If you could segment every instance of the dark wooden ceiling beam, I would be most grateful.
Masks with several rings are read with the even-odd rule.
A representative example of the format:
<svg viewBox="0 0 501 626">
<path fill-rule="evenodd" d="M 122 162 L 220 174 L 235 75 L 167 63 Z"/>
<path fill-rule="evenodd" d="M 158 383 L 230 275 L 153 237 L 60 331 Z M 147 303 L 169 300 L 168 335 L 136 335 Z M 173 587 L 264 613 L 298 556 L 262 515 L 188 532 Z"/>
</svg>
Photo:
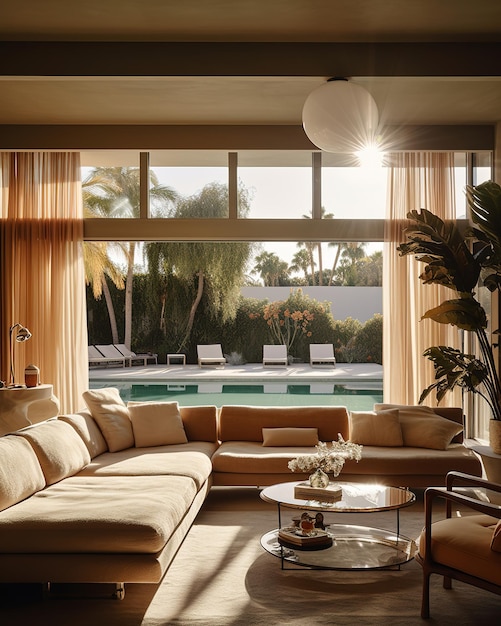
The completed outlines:
<svg viewBox="0 0 501 626">
<path fill-rule="evenodd" d="M 287 43 L 203 42 L 46 42 L 0 41 L 0 56 L 5 60 L 0 71 L 2 76 L 326 76 L 501 76 L 501 43 Z"/>
</svg>

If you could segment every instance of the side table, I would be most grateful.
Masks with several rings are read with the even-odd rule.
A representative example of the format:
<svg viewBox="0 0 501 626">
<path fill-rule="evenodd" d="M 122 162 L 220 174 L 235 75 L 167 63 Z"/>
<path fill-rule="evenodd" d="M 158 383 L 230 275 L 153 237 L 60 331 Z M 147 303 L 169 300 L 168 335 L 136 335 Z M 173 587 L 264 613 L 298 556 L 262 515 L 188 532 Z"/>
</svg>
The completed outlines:
<svg viewBox="0 0 501 626">
<path fill-rule="evenodd" d="M 27 387 L 9 388 L 4 388 L 0 389 L 0 429 L 4 432 L 0 432 L 0 435 L 13 431 L 58 415 L 59 411 L 59 399 L 53 395 L 53 386 L 50 384 L 44 384 L 36 387 L 26 388 Z"/>
<path fill-rule="evenodd" d="M 467 439 L 465 442 L 465 446 L 473 451 L 479 458 L 482 464 L 484 477 L 491 482 L 501 484 L 501 455 L 495 453 L 490 446 L 481 444 L 475 440 L 471 439 Z M 488 495 L 489 501 L 497 504 L 501 504 L 501 494 L 493 491 L 488 491 Z"/>
<path fill-rule="evenodd" d="M 178 353 L 174 354 L 167 354 L 167 365 L 180 365 L 184 367 L 186 364 L 186 355 L 181 353 Z"/>
</svg>

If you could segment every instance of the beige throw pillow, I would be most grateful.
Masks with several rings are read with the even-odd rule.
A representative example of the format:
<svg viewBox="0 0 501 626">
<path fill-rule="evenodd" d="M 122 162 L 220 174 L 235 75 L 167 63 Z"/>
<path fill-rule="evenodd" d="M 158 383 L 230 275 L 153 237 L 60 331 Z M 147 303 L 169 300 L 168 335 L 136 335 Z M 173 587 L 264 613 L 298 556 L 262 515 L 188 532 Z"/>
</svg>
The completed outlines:
<svg viewBox="0 0 501 626">
<path fill-rule="evenodd" d="M 102 389 L 90 390 L 83 393 L 83 398 L 93 417 L 99 426 L 108 446 L 109 452 L 114 452 L 129 448 L 134 446 L 134 437 L 128 409 L 120 396 L 118 389 L 114 388 L 106 388 Z"/>
<path fill-rule="evenodd" d="M 314 446 L 319 443 L 318 436 L 318 428 L 313 428 L 301 427 L 297 428 L 293 427 L 284 427 L 280 428 L 262 428 L 263 446 L 271 447 L 274 446 L 278 447 L 289 446 L 297 447 L 304 446 Z"/>
<path fill-rule="evenodd" d="M 463 429 L 462 425 L 437 415 L 430 407 L 381 404 L 374 404 L 375 410 L 384 410 L 392 408 L 398 408 L 399 414 L 399 419 L 403 435 L 404 445 L 410 447 L 419 447 L 440 450 L 446 450 L 454 437 L 460 433 Z"/>
<path fill-rule="evenodd" d="M 47 485 L 53 484 L 67 477 L 75 474 L 85 467 L 91 460 L 89 452 L 83 440 L 71 425 L 57 419 L 53 419 L 18 432 L 19 436 L 24 438 L 30 442 L 36 454 L 43 472 Z"/>
<path fill-rule="evenodd" d="M 398 409 L 390 409 L 392 410 L 374 411 L 352 411 L 350 414 L 350 441 L 358 444 L 389 447 L 396 447 L 403 446 L 403 440 L 402 431 L 399 419 L 399 413 Z"/>
<path fill-rule="evenodd" d="M 178 402 L 148 402 L 144 403 L 132 403 L 128 404 L 128 408 L 132 424 L 135 442 L 135 447 L 146 447 L 187 443 L 188 441 L 180 413 Z"/>
<path fill-rule="evenodd" d="M 34 449 L 26 439 L 15 435 L 0 437 L 0 511 L 5 509 L 30 496 L 45 487 L 46 481 Z"/>
</svg>

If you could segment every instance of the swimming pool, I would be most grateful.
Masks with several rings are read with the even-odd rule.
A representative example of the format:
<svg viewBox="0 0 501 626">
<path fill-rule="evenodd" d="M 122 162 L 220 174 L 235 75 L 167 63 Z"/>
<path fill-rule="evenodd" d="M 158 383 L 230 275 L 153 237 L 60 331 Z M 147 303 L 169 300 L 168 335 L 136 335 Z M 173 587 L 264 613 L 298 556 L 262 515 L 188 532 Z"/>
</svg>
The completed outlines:
<svg viewBox="0 0 501 626">
<path fill-rule="evenodd" d="M 382 381 L 368 381 L 364 384 L 345 382 L 341 383 L 321 382 L 310 382 L 302 384 L 293 384 L 282 382 L 239 383 L 217 382 L 189 383 L 185 380 L 176 381 L 170 380 L 168 384 L 152 382 L 150 383 L 102 380 L 95 379 L 90 382 L 90 388 L 94 389 L 112 386 L 118 388 L 123 401 L 178 401 L 180 406 L 221 405 L 284 406 L 311 406 L 340 405 L 345 406 L 350 410 L 372 410 L 374 403 L 383 401 Z"/>
</svg>

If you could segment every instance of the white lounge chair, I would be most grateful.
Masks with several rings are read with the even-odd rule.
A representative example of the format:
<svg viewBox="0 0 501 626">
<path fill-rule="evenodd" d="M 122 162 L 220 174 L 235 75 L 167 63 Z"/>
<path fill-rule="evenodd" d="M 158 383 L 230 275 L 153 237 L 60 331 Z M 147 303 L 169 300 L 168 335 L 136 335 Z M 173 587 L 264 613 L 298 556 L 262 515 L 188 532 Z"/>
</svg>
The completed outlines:
<svg viewBox="0 0 501 626">
<path fill-rule="evenodd" d="M 114 360 L 121 363 L 124 368 L 127 364 L 128 358 L 121 354 L 119 350 L 112 344 L 96 344 L 95 347 L 102 355 L 104 357 L 110 360 Z"/>
<path fill-rule="evenodd" d="M 113 344 L 116 349 L 125 357 L 129 360 L 129 365 L 132 365 L 132 361 L 143 361 L 143 365 L 146 366 L 148 363 L 148 361 L 152 361 L 156 366 L 158 363 L 158 354 L 138 354 L 131 350 L 127 348 L 125 344 Z"/>
<path fill-rule="evenodd" d="M 125 357 L 120 355 L 109 358 L 104 356 L 95 346 L 91 345 L 92 346 L 88 346 L 88 359 L 89 365 L 106 365 L 113 364 L 117 365 L 120 364 L 125 368 Z"/>
<path fill-rule="evenodd" d="M 263 345 L 263 367 L 270 366 L 283 366 L 287 367 L 288 364 L 287 349 L 285 345 L 281 344 L 282 345 Z"/>
<path fill-rule="evenodd" d="M 335 360 L 333 344 L 310 344 L 310 366 L 319 365 L 327 366 L 331 365 L 335 367 L 336 360 Z"/>
<path fill-rule="evenodd" d="M 220 344 L 209 344 L 207 345 L 197 345 L 198 363 L 199 367 L 215 365 L 217 366 L 219 365 L 223 367 L 226 363 L 226 359 L 222 353 L 222 349 Z"/>
</svg>

